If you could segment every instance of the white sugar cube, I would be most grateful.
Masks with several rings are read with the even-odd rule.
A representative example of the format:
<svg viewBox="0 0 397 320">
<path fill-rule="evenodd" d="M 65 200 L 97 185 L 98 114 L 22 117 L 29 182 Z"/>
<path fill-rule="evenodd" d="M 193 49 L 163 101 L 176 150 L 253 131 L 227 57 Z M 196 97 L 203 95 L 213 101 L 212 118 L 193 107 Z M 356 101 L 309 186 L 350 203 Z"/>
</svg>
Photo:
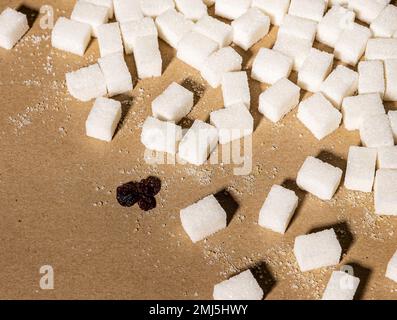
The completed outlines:
<svg viewBox="0 0 397 320">
<path fill-rule="evenodd" d="M 136 41 L 134 48 L 134 57 L 139 78 L 142 79 L 153 77 L 157 77 L 161 76 L 162 72 L 162 61 L 161 54 L 159 48 L 158 39 L 151 36 L 147 36 L 145 37 L 139 37 L 139 41 Z"/>
<path fill-rule="evenodd" d="M 217 145 L 218 141 L 218 130 L 213 126 L 204 122 L 199 120 L 195 120 L 191 128 L 187 132 L 183 138 L 179 146 L 179 157 L 183 160 L 189 163 L 196 165 L 201 165 L 205 163 L 210 153 L 214 150 Z"/>
<path fill-rule="evenodd" d="M 54 48 L 72 53 L 81 56 L 83 56 L 91 38 L 91 27 L 87 24 L 74 21 L 68 19 L 61 16 L 57 21 L 52 31 L 51 36 L 51 43 Z"/>
<path fill-rule="evenodd" d="M 86 127 L 86 135 L 97 139 L 109 142 L 111 141 L 113 136 L 121 117 L 122 112 L 121 107 L 121 103 L 118 101 L 106 98 L 100 97 L 96 99 L 94 104 L 85 123 Z"/>
<path fill-rule="evenodd" d="M 349 0 L 348 5 L 349 9 L 350 9 L 354 10 L 358 19 L 369 24 L 377 18 L 378 16 L 382 11 L 386 5 L 387 4 L 385 1 L 375 0 Z"/>
<path fill-rule="evenodd" d="M 300 88 L 288 79 L 284 78 L 278 81 L 261 94 L 259 98 L 259 111 L 264 115 L 271 121 L 275 123 L 282 119 L 285 115 L 291 111 L 299 102 L 300 94 Z"/>
<path fill-rule="evenodd" d="M 255 8 L 252 8 L 232 22 L 233 32 L 233 42 L 244 50 L 248 50 L 250 48 L 261 39 L 268 34 L 270 26 L 270 19 L 267 15 L 263 14 L 260 10 Z"/>
<path fill-rule="evenodd" d="M 194 101 L 194 97 L 193 93 L 177 83 L 173 82 L 172 84 L 168 86 L 163 93 L 153 100 L 152 105 L 153 116 L 161 120 L 168 121 L 178 122 L 190 112 L 193 106 Z"/>
<path fill-rule="evenodd" d="M 368 41 L 365 53 L 365 58 L 368 60 L 380 60 L 393 59 L 397 59 L 397 38 L 373 38 L 368 40 Z"/>
<path fill-rule="evenodd" d="M 66 73 L 66 82 L 69 93 L 75 98 L 82 101 L 88 101 L 95 98 L 107 95 L 106 82 L 104 75 L 98 64 L 94 64 L 87 67 L 85 67 L 73 72 Z"/>
<path fill-rule="evenodd" d="M 126 54 L 131 54 L 134 50 L 134 46 L 139 38 L 144 37 L 153 37 L 153 42 L 157 41 L 157 37 L 158 35 L 156 26 L 152 18 L 146 17 L 139 20 L 135 20 L 122 23 L 120 25 L 122 35 Z"/>
<path fill-rule="evenodd" d="M 278 35 L 285 34 L 296 37 L 301 38 L 308 40 L 313 43 L 316 34 L 317 26 L 317 22 L 308 19 L 295 16 L 289 14 L 285 16 L 285 17 L 282 23 L 279 28 Z"/>
<path fill-rule="evenodd" d="M 216 15 L 227 19 L 234 20 L 238 18 L 246 12 L 249 8 L 251 4 L 251 0 L 216 0 L 215 7 L 215 13 Z"/>
<path fill-rule="evenodd" d="M 203 2 L 202 0 L 175 0 L 175 3 L 178 10 L 179 11 L 184 14 L 186 18 L 195 21 L 199 20 L 205 16 L 208 15 L 207 11 L 207 7 Z"/>
<path fill-rule="evenodd" d="M 284 18 L 287 13 L 290 3 L 290 0 L 252 0 L 252 7 L 255 7 L 260 9 L 261 10 L 271 18 L 271 23 L 277 26 L 279 26 L 282 22 Z"/>
<path fill-rule="evenodd" d="M 214 300 L 261 300 L 263 297 L 263 291 L 249 269 L 229 279 L 215 285 L 214 287 L 213 296 Z"/>
<path fill-rule="evenodd" d="M 114 14 L 114 11 L 113 0 L 84 0 L 84 1 L 97 5 L 106 7 L 108 11 L 108 17 L 109 19 L 113 18 Z"/>
<path fill-rule="evenodd" d="M 119 25 L 116 21 L 116 23 L 103 24 L 97 28 L 97 35 L 100 53 L 101 57 L 111 54 L 116 53 L 123 53 L 123 44 L 120 30 Z"/>
<path fill-rule="evenodd" d="M 376 163 L 377 155 L 377 150 L 374 148 L 359 147 L 355 146 L 351 146 L 349 149 L 346 172 L 344 183 L 344 185 L 347 189 L 352 190 L 366 192 L 371 192 L 372 190 L 374 180 Z"/>
<path fill-rule="evenodd" d="M 309 98 L 301 102 L 298 109 L 297 117 L 312 133 L 319 141 L 324 138 L 339 128 L 340 123 L 342 119 L 342 114 L 320 93 L 316 93 Z"/>
<path fill-rule="evenodd" d="M 358 85 L 358 73 L 342 65 L 338 65 L 325 80 L 320 87 L 320 90 L 335 106 L 339 108 L 342 102 L 344 97 L 353 95 L 357 91 Z"/>
<path fill-rule="evenodd" d="M 314 195 L 323 200 L 331 200 L 339 185 L 342 175 L 342 170 L 318 159 L 310 156 L 306 158 L 306 159 L 299 171 L 297 177 L 297 185 L 302 189 Z"/>
<path fill-rule="evenodd" d="M 386 277 L 394 281 L 395 282 L 397 282 L 397 250 L 394 255 L 392 257 L 387 266 Z"/>
<path fill-rule="evenodd" d="M 266 48 L 261 48 L 258 52 L 253 62 L 251 76 L 254 79 L 264 83 L 273 84 L 283 78 L 288 78 L 292 70 L 293 62 L 292 58 L 274 50 Z"/>
<path fill-rule="evenodd" d="M 133 20 L 139 20 L 143 18 L 143 14 L 140 5 L 139 0 L 113 0 L 114 8 L 114 14 L 117 21 L 121 23 Z"/>
<path fill-rule="evenodd" d="M 214 88 L 218 87 L 221 83 L 223 75 L 228 72 L 241 70 L 242 61 L 242 57 L 231 47 L 226 47 L 220 49 L 209 56 L 204 62 L 201 68 L 201 74 L 204 79 Z"/>
<path fill-rule="evenodd" d="M 87 1 L 78 0 L 75 5 L 71 14 L 71 20 L 77 21 L 83 23 L 90 25 L 92 29 L 92 35 L 96 37 L 97 35 L 97 28 L 101 25 L 107 22 L 109 17 L 108 12 L 108 8 L 90 3 L 86 2 Z"/>
<path fill-rule="evenodd" d="M 328 2 L 328 6 L 331 7 L 335 6 L 336 5 L 341 5 L 339 6 L 346 5 L 347 5 L 349 1 L 350 0 L 329 0 Z"/>
<path fill-rule="evenodd" d="M 9 50 L 16 44 L 29 29 L 28 21 L 26 15 L 17 11 L 7 7 L 0 15 L 0 47 Z"/>
<path fill-rule="evenodd" d="M 349 97 L 343 98 L 342 109 L 344 125 L 347 130 L 359 130 L 364 118 L 374 115 L 381 114 L 385 114 L 385 111 L 382 100 L 379 94 L 375 93 L 376 94 L 368 94 L 360 95 Z"/>
<path fill-rule="evenodd" d="M 379 215 L 386 215 L 397 216 L 397 170 L 391 169 L 379 169 L 376 173 L 374 189 L 374 195 L 375 213 Z"/>
<path fill-rule="evenodd" d="M 178 58 L 187 64 L 198 70 L 200 70 L 205 60 L 214 52 L 218 49 L 218 44 L 214 41 L 208 38 L 203 35 L 196 32 L 192 32 L 185 34 L 178 44 L 177 55 Z"/>
<path fill-rule="evenodd" d="M 388 60 L 390 59 L 388 59 L 384 61 L 384 63 L 386 84 L 384 98 L 385 101 L 397 101 L 397 59 Z"/>
<path fill-rule="evenodd" d="M 378 16 L 371 24 L 370 27 L 375 37 L 392 37 L 397 30 L 397 7 L 393 5 L 387 5 L 383 10 Z"/>
<path fill-rule="evenodd" d="M 110 97 L 116 95 L 120 94 L 125 93 L 132 90 L 133 86 L 132 82 L 132 78 L 126 63 L 124 59 L 123 53 L 117 53 L 105 56 L 99 59 L 98 63 L 102 71 L 105 78 L 107 90 Z"/>
<path fill-rule="evenodd" d="M 298 16 L 304 18 L 310 19 L 319 22 L 321 20 L 328 5 L 327 0 L 291 0 L 291 2 L 288 13 L 292 15 Z"/>
<path fill-rule="evenodd" d="M 368 116 L 363 119 L 360 128 L 360 136 L 362 144 L 367 147 L 378 148 L 378 147 L 393 146 L 394 144 L 394 140 L 388 116 L 385 114 L 378 114 L 374 115 Z"/>
<path fill-rule="evenodd" d="M 145 121 L 142 128 L 141 139 L 142 144 L 148 149 L 160 152 L 164 152 L 172 154 L 176 154 L 178 144 L 182 137 L 182 128 L 174 123 L 162 121 L 152 117 L 148 117 Z"/>
<path fill-rule="evenodd" d="M 331 276 L 331 277 L 323 294 L 322 300 L 347 300 L 345 301 L 353 300 L 355 294 L 360 282 L 360 279 L 343 271 L 334 271 Z"/>
<path fill-rule="evenodd" d="M 250 106 L 250 92 L 247 74 L 244 70 L 239 72 L 228 72 L 223 75 L 222 81 L 221 86 L 222 84 L 222 90 L 224 106 L 227 107 L 237 104 L 243 103 L 249 110 Z"/>
<path fill-rule="evenodd" d="M 299 267 L 302 272 L 310 271 L 316 269 L 336 265 L 339 263 L 341 257 L 342 249 L 333 228 L 326 230 L 306 235 L 302 235 L 295 238 L 294 249 L 294 254 L 298 263 Z"/>
<path fill-rule="evenodd" d="M 397 141 L 397 111 L 392 111 L 392 110 L 388 112 L 388 115 L 390 123 L 392 129 L 393 135 L 396 141 Z"/>
<path fill-rule="evenodd" d="M 298 76 L 298 84 L 301 88 L 312 92 L 316 92 L 320 90 L 321 85 L 332 69 L 334 56 L 324 51 L 312 48 L 309 54 L 303 63 L 299 71 Z"/>
<path fill-rule="evenodd" d="M 211 112 L 210 117 L 210 123 L 218 129 L 219 139 L 219 144 L 225 144 L 230 142 L 252 134 L 254 125 L 254 121 L 252 116 L 247 108 L 244 104 L 237 104 L 232 106 L 215 111 Z"/>
<path fill-rule="evenodd" d="M 198 21 L 195 25 L 193 29 L 196 32 L 201 34 L 214 41 L 218 43 L 219 48 L 221 48 L 230 45 L 233 39 L 233 30 L 231 26 L 217 19 L 207 15 Z"/>
<path fill-rule="evenodd" d="M 142 11 L 145 16 L 152 17 L 156 17 L 171 9 L 175 8 L 175 5 L 173 0 L 140 0 L 140 6 Z"/>
<path fill-rule="evenodd" d="M 369 61 L 361 61 L 358 65 L 359 81 L 358 90 L 359 94 L 375 93 L 379 93 L 383 97 L 385 90 L 385 85 L 384 66 L 382 61 L 376 60 Z"/>
<path fill-rule="evenodd" d="M 259 225 L 262 227 L 267 228 L 274 231 L 279 233 L 284 234 L 293 215 L 298 205 L 298 198 L 295 193 L 295 192 L 278 185 L 273 185 L 260 211 L 259 216 Z"/>
<path fill-rule="evenodd" d="M 390 147 L 386 147 L 378 148 L 378 167 L 381 169 L 397 169 L 397 146 L 388 146 Z"/>
</svg>

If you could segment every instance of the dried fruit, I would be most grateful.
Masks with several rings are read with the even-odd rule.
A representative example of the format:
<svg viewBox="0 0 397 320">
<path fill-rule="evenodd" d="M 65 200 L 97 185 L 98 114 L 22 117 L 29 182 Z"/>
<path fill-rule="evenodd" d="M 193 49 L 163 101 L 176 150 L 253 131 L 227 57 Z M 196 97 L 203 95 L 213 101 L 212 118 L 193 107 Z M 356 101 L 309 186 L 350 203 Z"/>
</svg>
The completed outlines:
<svg viewBox="0 0 397 320">
<path fill-rule="evenodd" d="M 161 188 L 161 181 L 160 179 L 156 177 L 151 176 L 147 178 L 142 180 L 141 181 L 138 186 L 139 192 L 146 195 L 153 196 L 154 196 L 159 193 L 159 192 Z"/>
<path fill-rule="evenodd" d="M 145 211 L 148 211 L 155 208 L 156 206 L 156 200 L 154 196 L 141 195 L 141 197 L 138 202 L 139 208 Z"/>
<path fill-rule="evenodd" d="M 118 203 L 122 206 L 126 207 L 130 207 L 134 205 L 134 204 L 138 202 L 141 196 L 139 192 L 138 191 L 138 184 L 135 182 L 128 182 L 118 187 L 117 190 L 116 196 Z"/>
</svg>

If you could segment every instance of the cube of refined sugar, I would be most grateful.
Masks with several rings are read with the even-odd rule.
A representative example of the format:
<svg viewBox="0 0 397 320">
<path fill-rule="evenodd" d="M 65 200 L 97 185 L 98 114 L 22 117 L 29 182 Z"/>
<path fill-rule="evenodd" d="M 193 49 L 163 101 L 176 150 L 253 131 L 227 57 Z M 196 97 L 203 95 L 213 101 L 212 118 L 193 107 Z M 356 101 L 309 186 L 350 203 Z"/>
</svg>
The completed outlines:
<svg viewBox="0 0 397 320">
<path fill-rule="evenodd" d="M 263 297 L 263 291 L 249 269 L 229 279 L 215 285 L 214 287 L 213 296 L 214 300 L 261 300 Z"/>
<path fill-rule="evenodd" d="M 342 109 L 344 125 L 347 130 L 359 130 L 364 118 L 379 114 L 385 114 L 385 111 L 382 100 L 379 94 L 375 93 L 376 94 L 368 94 L 360 95 L 349 97 L 343 98 Z"/>
<path fill-rule="evenodd" d="M 152 117 L 148 117 L 145 121 L 142 128 L 141 139 L 142 144 L 148 149 L 160 152 L 164 152 L 172 154 L 176 154 L 178 144 L 182 137 L 182 128 L 179 126 L 171 122 L 162 121 Z"/>
<path fill-rule="evenodd" d="M 316 158 L 308 156 L 299 171 L 297 177 L 297 185 L 302 189 L 314 195 L 323 200 L 331 200 L 339 185 L 341 180 L 342 174 L 343 173 L 341 169 L 333 166 Z"/>
<path fill-rule="evenodd" d="M 160 120 L 178 122 L 190 112 L 193 106 L 194 101 L 194 97 L 193 92 L 174 82 L 166 88 L 167 89 L 152 102 L 152 111 L 154 116 Z"/>
<path fill-rule="evenodd" d="M 7 7 L 0 15 L 0 47 L 9 50 L 13 47 L 28 30 L 29 28 L 28 21 L 26 15 L 17 11 Z"/>
<path fill-rule="evenodd" d="M 273 185 L 260 211 L 259 216 L 259 225 L 262 227 L 267 228 L 274 231 L 279 233 L 284 234 L 293 215 L 298 205 L 298 198 L 295 193 L 295 192 L 278 185 Z"/>
<path fill-rule="evenodd" d="M 103 24 L 97 28 L 97 35 L 100 53 L 101 57 L 111 54 L 116 53 L 123 53 L 123 44 L 119 25 L 116 21 L 116 23 Z"/>
<path fill-rule="evenodd" d="M 154 17 L 156 17 L 171 9 L 175 8 L 175 4 L 173 0 L 140 0 L 140 6 L 142 11 L 145 16 Z"/>
<path fill-rule="evenodd" d="M 390 60 L 388 59 L 384 61 L 385 77 L 385 82 L 386 82 L 384 98 L 385 101 L 397 101 L 397 59 L 392 59 Z"/>
<path fill-rule="evenodd" d="M 292 82 L 286 78 L 283 78 L 278 81 L 261 94 L 259 98 L 259 111 L 264 115 L 271 121 L 275 123 L 282 119 L 285 115 L 291 111 L 299 102 L 300 94 L 300 88 Z"/>
<path fill-rule="evenodd" d="M 108 17 L 109 19 L 113 18 L 114 14 L 114 11 L 113 0 L 84 0 L 84 1 L 97 5 L 106 7 L 108 11 Z"/>
<path fill-rule="evenodd" d="M 385 7 L 387 3 L 385 1 L 377 0 L 349 0 L 348 5 L 349 9 L 350 9 L 354 10 L 358 19 L 369 24 L 376 19 Z"/>
<path fill-rule="evenodd" d="M 78 55 L 83 56 L 91 38 L 91 28 L 88 24 L 82 23 L 75 21 L 62 17 L 60 17 L 57 21 L 52 31 L 51 36 L 51 43 L 54 48 L 72 53 Z"/>
<path fill-rule="evenodd" d="M 139 0 L 113 0 L 114 8 L 114 14 L 117 21 L 121 23 L 133 20 L 139 20 L 143 18 L 143 14 L 140 5 Z"/>
<path fill-rule="evenodd" d="M 338 65 L 325 80 L 320 87 L 320 90 L 335 106 L 339 108 L 342 102 L 344 97 L 353 95 L 358 87 L 358 73 L 342 65 Z"/>
<path fill-rule="evenodd" d="M 319 141 L 339 128 L 340 123 L 342 119 L 342 114 L 320 93 L 316 93 L 309 98 L 301 102 L 298 109 L 297 117 L 312 133 Z"/>
<path fill-rule="evenodd" d="M 337 41 L 343 30 L 348 29 L 353 25 L 355 18 L 355 13 L 352 11 L 340 6 L 333 6 L 325 15 L 318 25 L 317 31 L 316 38 L 319 42 L 323 43 L 333 48 Z"/>
<path fill-rule="evenodd" d="M 397 111 L 392 111 L 392 110 L 388 112 L 388 115 L 391 127 L 393 134 L 394 137 L 397 142 Z"/>
<path fill-rule="evenodd" d="M 378 169 L 376 173 L 374 188 L 374 195 L 375 213 L 379 215 L 388 215 L 397 216 L 397 170 L 393 169 Z"/>
<path fill-rule="evenodd" d="M 378 167 L 381 169 L 397 169 L 397 146 L 388 146 L 390 147 L 386 147 L 378 148 Z"/>
<path fill-rule="evenodd" d="M 242 57 L 231 47 L 226 47 L 220 49 L 209 56 L 204 62 L 201 68 L 201 74 L 204 79 L 214 88 L 218 87 L 221 83 L 223 75 L 227 72 L 236 71 L 241 70 L 242 61 Z"/>
<path fill-rule="evenodd" d="M 292 70 L 293 65 L 293 61 L 290 57 L 283 54 L 277 51 L 266 48 L 261 48 L 257 54 L 253 62 L 251 76 L 254 79 L 264 83 L 273 84 L 283 78 L 288 78 Z"/>
<path fill-rule="evenodd" d="M 190 32 L 185 34 L 178 44 L 177 53 L 177 57 L 184 62 L 189 65 L 198 70 L 200 70 L 205 60 L 214 52 L 218 49 L 218 44 L 214 41 L 210 39 L 203 35 L 196 32 Z"/>
<path fill-rule="evenodd" d="M 324 51 L 312 48 L 309 54 L 303 63 L 299 71 L 298 76 L 298 84 L 301 88 L 312 92 L 316 92 L 320 90 L 321 85 L 332 69 L 334 56 Z"/>
<path fill-rule="evenodd" d="M 395 282 L 397 282 L 397 250 L 394 255 L 392 257 L 387 266 L 386 275 L 386 277 L 394 281 Z"/>
<path fill-rule="evenodd" d="M 334 54 L 336 58 L 350 65 L 355 66 L 365 51 L 367 43 L 371 36 L 371 32 L 369 28 L 360 25 L 355 22 L 351 28 L 343 30 L 338 39 L 335 45 L 335 49 Z"/>
<path fill-rule="evenodd" d="M 353 300 L 355 294 L 360 282 L 360 279 L 343 271 L 334 271 L 331 276 L 331 277 L 323 294 L 322 300 Z"/>
<path fill-rule="evenodd" d="M 350 0 L 329 0 L 328 2 L 328 6 L 331 7 L 335 6 L 336 5 L 341 5 L 339 6 L 346 5 L 347 5 L 349 1 Z"/>
<path fill-rule="evenodd" d="M 385 85 L 384 66 L 382 61 L 376 60 L 369 61 L 361 61 L 358 65 L 359 81 L 358 90 L 359 94 L 375 93 L 379 93 L 383 97 L 385 90 Z"/>
<path fill-rule="evenodd" d="M 310 19 L 315 21 L 320 22 L 327 8 L 328 4 L 327 0 L 291 0 L 291 1 L 288 13 L 291 15 L 299 16 L 300 17 Z"/>
<path fill-rule="evenodd" d="M 82 101 L 86 101 L 103 96 L 107 95 L 106 81 L 102 71 L 98 64 L 94 64 L 87 67 L 82 68 L 76 71 L 66 73 L 66 82 L 69 93 L 75 98 Z"/>
<path fill-rule="evenodd" d="M 201 34 L 214 41 L 218 43 L 219 48 L 221 48 L 230 45 L 233 39 L 233 30 L 231 26 L 217 19 L 207 15 L 200 19 L 195 25 L 193 29 L 196 32 Z"/>
<path fill-rule="evenodd" d="M 86 127 L 86 135 L 97 139 L 109 142 L 111 141 L 115 131 L 121 118 L 122 111 L 120 102 L 116 100 L 100 97 L 96 99 L 94 104 L 85 123 Z"/>
<path fill-rule="evenodd" d="M 224 106 L 227 107 L 237 104 L 243 103 L 249 110 L 250 106 L 250 92 L 247 74 L 244 70 L 239 72 L 228 72 L 223 75 L 222 81 L 221 86 L 222 84 L 222 90 Z"/>
<path fill-rule="evenodd" d="M 208 15 L 207 11 L 207 7 L 203 2 L 202 0 L 175 0 L 175 3 L 178 10 L 179 11 L 188 19 L 195 21 L 199 20 L 205 16 Z"/>
<path fill-rule="evenodd" d="M 387 5 L 382 11 L 375 20 L 371 23 L 370 27 L 375 37 L 392 37 L 397 30 L 397 7 L 393 5 Z"/>
<path fill-rule="evenodd" d="M 161 54 L 159 48 L 158 39 L 151 36 L 147 36 L 145 37 L 139 37 L 139 41 L 136 41 L 134 48 L 134 57 L 139 78 L 141 79 L 153 77 L 157 77 L 161 76 L 162 72 L 162 61 Z"/>
<path fill-rule="evenodd" d="M 132 78 L 126 63 L 124 59 L 123 53 L 116 53 L 114 54 L 108 55 L 99 59 L 98 63 L 102 71 L 105 78 L 108 95 L 112 96 L 124 93 L 133 90 Z"/>
<path fill-rule="evenodd" d="M 255 8 L 252 8 L 232 22 L 233 32 L 233 42 L 246 51 L 261 39 L 268 34 L 270 26 L 270 19 L 267 15 L 263 14 L 260 10 Z"/>
<path fill-rule="evenodd" d="M 140 37 L 152 37 L 154 41 L 157 41 L 157 37 L 158 35 L 156 26 L 152 18 L 146 17 L 142 19 L 130 21 L 120 24 L 121 31 L 125 48 L 126 54 L 130 54 L 133 52 L 135 44 Z"/>
<path fill-rule="evenodd" d="M 92 35 L 96 37 L 97 35 L 97 28 L 101 25 L 107 22 L 109 17 L 108 12 L 108 8 L 101 6 L 96 5 L 82 0 L 78 0 L 75 5 L 71 14 L 71 20 L 77 21 L 83 23 L 90 25 L 92 29 Z"/>
<path fill-rule="evenodd" d="M 303 272 L 325 267 L 336 265 L 339 263 L 341 257 L 342 249 L 333 228 L 326 230 L 306 235 L 302 235 L 295 238 L 294 249 L 294 254 L 297 260 L 300 270 Z"/>
<path fill-rule="evenodd" d="M 238 18 L 246 12 L 249 8 L 251 4 L 251 0 L 216 0 L 215 7 L 215 13 L 216 15 L 227 19 L 234 20 Z"/>
<path fill-rule="evenodd" d="M 347 189 L 352 190 L 366 192 L 371 192 L 372 190 L 374 180 L 376 163 L 377 155 L 377 150 L 374 148 L 359 147 L 355 146 L 351 146 L 349 149 L 346 172 L 344 183 L 344 185 Z"/>
<path fill-rule="evenodd" d="M 179 157 L 183 160 L 189 163 L 196 165 L 200 165 L 205 163 L 210 153 L 214 150 L 217 145 L 218 141 L 218 130 L 213 126 L 204 122 L 199 120 L 195 120 L 191 128 L 187 132 L 183 138 L 179 146 Z"/>
<path fill-rule="evenodd" d="M 290 0 L 252 0 L 252 7 L 255 7 L 260 9 L 261 10 L 271 18 L 271 23 L 277 26 L 279 26 L 282 22 L 284 18 L 287 13 L 290 3 Z"/>
<path fill-rule="evenodd" d="M 312 20 L 288 14 L 285 17 L 282 23 L 279 28 L 278 35 L 285 34 L 287 35 L 305 39 L 313 42 L 315 38 L 317 27 L 317 22 Z"/>
<path fill-rule="evenodd" d="M 377 115 L 366 116 L 362 121 L 360 128 L 360 136 L 362 144 L 367 147 L 371 147 L 375 148 L 394 145 L 394 140 L 388 116 L 385 114 L 375 114 Z"/>
<path fill-rule="evenodd" d="M 225 144 L 243 137 L 251 135 L 253 131 L 254 121 L 252 116 L 247 108 L 244 104 L 237 104 L 232 106 L 215 111 L 211 112 L 210 117 L 210 123 L 218 129 L 219 139 L 219 144 Z"/>
<path fill-rule="evenodd" d="M 368 41 L 365 53 L 365 58 L 368 60 L 380 60 L 393 59 L 397 59 L 397 38 L 373 38 L 368 40 Z"/>
</svg>

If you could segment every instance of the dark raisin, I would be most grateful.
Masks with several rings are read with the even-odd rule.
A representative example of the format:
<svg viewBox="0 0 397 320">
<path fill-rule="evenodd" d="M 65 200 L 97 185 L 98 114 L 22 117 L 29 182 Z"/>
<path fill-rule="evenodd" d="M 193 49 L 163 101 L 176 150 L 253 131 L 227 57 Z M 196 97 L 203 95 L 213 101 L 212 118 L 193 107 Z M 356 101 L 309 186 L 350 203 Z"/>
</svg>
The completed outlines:
<svg viewBox="0 0 397 320">
<path fill-rule="evenodd" d="M 140 200 L 139 198 L 138 204 L 141 210 L 148 211 L 155 208 L 156 206 L 156 200 L 154 197 L 150 196 L 141 195 Z"/>
<path fill-rule="evenodd" d="M 138 191 L 138 184 L 135 182 L 128 182 L 118 187 L 116 196 L 118 203 L 122 206 L 126 207 L 130 207 L 132 206 L 139 201 L 140 197 L 140 193 Z"/>
<path fill-rule="evenodd" d="M 138 188 L 140 193 L 150 196 L 154 196 L 160 192 L 161 188 L 161 181 L 160 179 L 156 177 L 151 176 L 147 178 L 140 181 Z"/>
</svg>

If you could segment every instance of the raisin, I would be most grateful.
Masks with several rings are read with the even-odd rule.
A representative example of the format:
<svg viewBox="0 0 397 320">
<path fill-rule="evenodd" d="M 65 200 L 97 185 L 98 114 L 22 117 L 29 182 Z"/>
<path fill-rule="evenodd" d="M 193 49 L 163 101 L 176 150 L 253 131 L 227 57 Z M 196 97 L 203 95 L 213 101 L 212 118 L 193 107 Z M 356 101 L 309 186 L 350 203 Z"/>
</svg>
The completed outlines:
<svg viewBox="0 0 397 320">
<path fill-rule="evenodd" d="M 139 198 L 138 204 L 141 210 L 148 211 L 155 208 L 156 206 L 156 199 L 152 196 L 141 195 L 140 200 Z"/>
<path fill-rule="evenodd" d="M 139 192 L 138 191 L 138 184 L 135 182 L 128 182 L 118 187 L 117 190 L 116 196 L 118 203 L 122 206 L 126 207 L 130 207 L 134 205 L 134 204 L 138 202 L 141 196 Z"/>
<path fill-rule="evenodd" d="M 150 196 L 154 196 L 160 192 L 161 188 L 161 181 L 160 179 L 156 177 L 151 176 L 147 178 L 142 180 L 141 181 L 138 186 L 138 189 L 140 193 Z"/>
</svg>

